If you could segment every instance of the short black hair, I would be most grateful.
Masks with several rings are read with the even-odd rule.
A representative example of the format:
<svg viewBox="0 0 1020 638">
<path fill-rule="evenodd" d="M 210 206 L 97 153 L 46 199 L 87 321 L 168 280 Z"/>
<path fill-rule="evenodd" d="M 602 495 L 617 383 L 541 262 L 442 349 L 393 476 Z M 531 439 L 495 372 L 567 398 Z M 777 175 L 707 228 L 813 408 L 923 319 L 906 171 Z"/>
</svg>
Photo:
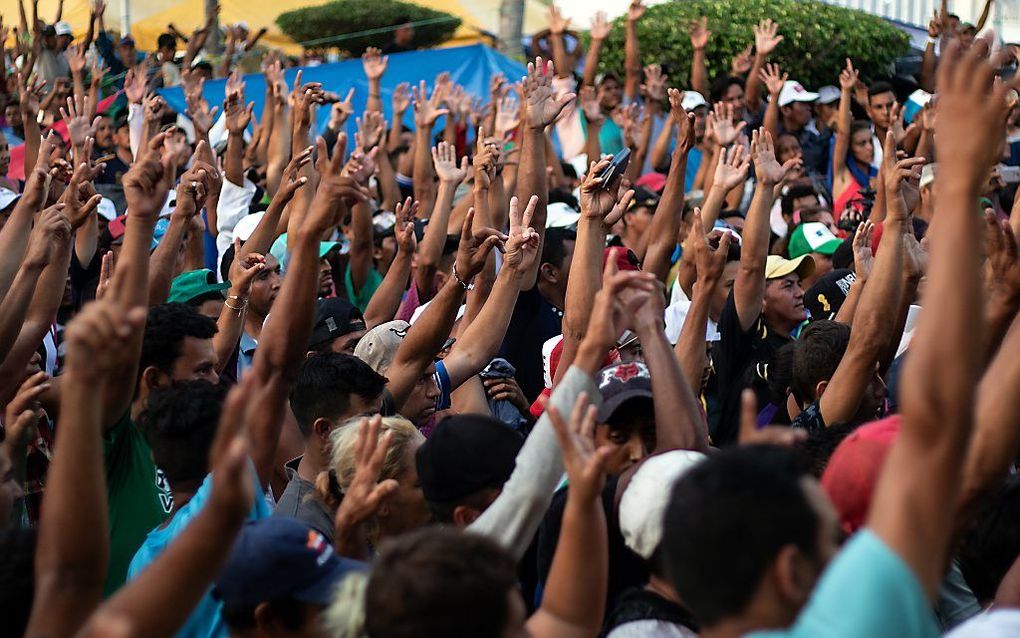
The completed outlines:
<svg viewBox="0 0 1020 638">
<path fill-rule="evenodd" d="M 823 430 L 809 433 L 808 438 L 800 443 L 796 447 L 810 464 L 812 473 L 815 477 L 820 479 L 824 472 L 828 463 L 839 444 L 857 429 L 866 423 L 860 419 L 850 421 L 827 424 Z"/>
<path fill-rule="evenodd" d="M 2 635 L 23 636 L 26 630 L 34 599 L 34 560 L 37 541 L 37 531 L 33 528 L 20 528 L 14 527 L 0 532 L 0 609 L 8 610 L 4 615 L 4 623 L 7 628 Z"/>
<path fill-rule="evenodd" d="M 177 38 L 173 34 L 169 33 L 163 33 L 158 36 L 157 41 L 157 49 L 168 48 L 176 48 L 177 42 Z"/>
<path fill-rule="evenodd" d="M 165 373 L 170 374 L 174 363 L 180 356 L 183 342 L 187 336 L 199 339 L 211 339 L 217 332 L 216 321 L 199 313 L 194 307 L 181 303 L 168 303 L 154 306 L 149 309 L 144 334 L 138 372 L 139 378 L 146 368 L 153 366 Z"/>
<path fill-rule="evenodd" d="M 305 622 L 305 603 L 290 598 L 266 601 L 267 611 L 275 620 L 287 630 L 296 631 L 302 628 Z M 224 604 L 221 612 L 224 622 L 229 629 L 238 632 L 255 629 L 257 625 L 255 617 L 256 607 L 246 606 L 233 606 Z"/>
<path fill-rule="evenodd" d="M 722 100 L 722 98 L 732 85 L 740 86 L 743 90 L 745 86 L 745 81 L 741 78 L 737 76 L 722 76 L 715 79 L 712 83 L 710 89 L 710 102 L 714 103 Z"/>
<path fill-rule="evenodd" d="M 497 638 L 504 635 L 509 613 L 508 595 L 517 588 L 516 563 L 509 553 L 487 537 L 440 527 L 429 527 L 399 537 L 385 545 L 376 558 L 366 590 L 365 605 L 365 632 L 374 638 L 417 638 L 423 636 L 470 636 L 474 638 Z"/>
<path fill-rule="evenodd" d="M 811 184 L 795 184 L 788 189 L 781 197 L 781 211 L 784 216 L 792 216 L 794 212 L 794 200 L 813 195 L 817 198 L 819 194 Z"/>
<path fill-rule="evenodd" d="M 886 81 L 880 81 L 872 84 L 868 89 L 869 103 L 871 97 L 885 93 L 890 92 L 895 94 L 895 90 L 892 84 Z"/>
<path fill-rule="evenodd" d="M 580 205 L 578 199 L 567 188 L 554 188 L 549 191 L 548 202 L 551 203 L 557 202 L 566 204 L 576 211 L 580 211 Z"/>
<path fill-rule="evenodd" d="M 967 583 L 980 603 L 992 601 L 1003 578 L 1020 554 L 1020 477 L 1013 476 L 1008 478 L 991 503 L 983 513 L 974 529 L 968 533 L 958 554 L 961 570 Z"/>
<path fill-rule="evenodd" d="M 830 380 L 834 374 L 848 347 L 850 336 L 850 327 L 840 322 L 829 320 L 817 320 L 806 326 L 794 344 L 793 373 L 793 386 L 797 391 L 799 399 L 812 403 L 817 400 L 816 387 L 819 382 Z"/>
<path fill-rule="evenodd" d="M 290 405 L 302 433 L 307 435 L 314 421 L 319 418 L 337 419 L 349 409 L 351 394 L 367 400 L 378 398 L 385 388 L 387 379 L 373 370 L 368 364 L 356 357 L 340 353 L 324 352 L 315 354 L 304 362 L 290 396 Z"/>
<path fill-rule="evenodd" d="M 775 446 L 752 445 L 725 449 L 699 463 L 683 476 L 674 486 L 665 516 L 665 529 L 669 530 L 662 542 L 666 570 L 680 597 L 700 622 L 710 626 L 745 610 L 769 566 L 784 546 L 793 545 L 810 556 L 817 554 L 819 518 L 804 491 L 801 479 L 808 474 L 806 466 L 796 452 Z"/>
<path fill-rule="evenodd" d="M 139 425 L 152 451 L 153 461 L 163 472 L 171 486 L 187 481 L 200 481 L 208 472 L 208 456 L 216 434 L 226 390 L 224 386 L 204 380 L 178 382 L 153 390 L 139 419 Z"/>
<path fill-rule="evenodd" d="M 558 268 L 562 267 L 566 254 L 565 241 L 576 241 L 576 231 L 564 228 L 548 228 L 546 231 L 541 253 L 540 263 L 548 263 Z"/>
</svg>

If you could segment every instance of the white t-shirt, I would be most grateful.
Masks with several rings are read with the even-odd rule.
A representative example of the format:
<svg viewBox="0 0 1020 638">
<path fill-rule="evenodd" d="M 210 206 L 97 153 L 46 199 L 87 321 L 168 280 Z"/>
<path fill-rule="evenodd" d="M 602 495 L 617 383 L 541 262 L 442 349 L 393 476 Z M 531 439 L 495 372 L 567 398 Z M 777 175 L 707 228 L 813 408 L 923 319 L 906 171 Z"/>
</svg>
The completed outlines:
<svg viewBox="0 0 1020 638">
<path fill-rule="evenodd" d="M 1014 638 L 1020 635 L 1020 609 L 1012 608 L 994 608 L 987 612 L 974 617 L 947 634 L 945 638 Z"/>
</svg>

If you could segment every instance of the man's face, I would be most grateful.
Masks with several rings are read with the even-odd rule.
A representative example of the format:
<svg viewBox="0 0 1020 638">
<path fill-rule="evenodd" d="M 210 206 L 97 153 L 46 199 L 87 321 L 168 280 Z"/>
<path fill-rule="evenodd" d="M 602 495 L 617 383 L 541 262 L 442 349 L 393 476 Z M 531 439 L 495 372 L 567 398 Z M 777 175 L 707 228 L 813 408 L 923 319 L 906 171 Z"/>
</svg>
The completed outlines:
<svg viewBox="0 0 1020 638">
<path fill-rule="evenodd" d="M 280 273 L 280 266 L 277 260 L 270 254 L 266 254 L 266 266 L 262 271 L 255 275 L 251 288 L 249 298 L 249 304 L 252 310 L 260 316 L 264 317 L 268 315 L 278 294 L 282 279 Z"/>
<path fill-rule="evenodd" d="M 325 297 L 331 294 L 333 290 L 332 268 L 327 257 L 320 259 L 319 276 L 319 284 L 318 297 Z"/>
<path fill-rule="evenodd" d="M 784 123 L 786 123 L 796 130 L 800 130 L 804 127 L 811 121 L 813 114 L 810 103 L 794 101 L 782 109 L 784 117 Z"/>
<path fill-rule="evenodd" d="M 124 44 L 118 46 L 117 51 L 118 56 L 121 62 L 124 66 L 129 68 L 134 66 L 137 58 L 137 53 L 134 45 L 122 45 Z"/>
<path fill-rule="evenodd" d="M 197 307 L 198 312 L 204 316 L 209 317 L 215 320 L 218 319 L 224 305 L 224 301 L 220 299 L 207 299 Z"/>
<path fill-rule="evenodd" d="M 20 111 L 19 107 L 17 103 L 11 103 L 6 106 L 4 110 L 4 116 L 8 124 L 12 127 L 16 127 L 21 126 L 22 123 Z"/>
<path fill-rule="evenodd" d="M 565 294 L 567 283 L 568 275 L 570 271 L 575 242 L 572 240 L 564 240 L 564 256 L 562 264 L 558 269 L 554 269 L 558 273 L 557 287 L 562 289 L 563 293 Z"/>
<path fill-rule="evenodd" d="M 6 529 L 12 517 L 14 503 L 22 497 L 23 493 L 14 475 L 12 464 L 5 446 L 0 446 L 0 529 Z"/>
<path fill-rule="evenodd" d="M 805 209 L 818 206 L 819 202 L 817 195 L 813 194 L 808 194 L 794 199 L 793 204 L 793 208 L 796 218 L 796 213 Z"/>
<path fill-rule="evenodd" d="M 347 354 L 353 356 L 355 348 L 362 337 L 366 334 L 366 330 L 357 330 L 335 338 L 330 345 L 330 351 L 334 353 L 343 354 Z"/>
<path fill-rule="evenodd" d="M 869 104 L 868 113 L 875 126 L 883 130 L 889 128 L 891 121 L 891 110 L 896 103 L 896 99 L 893 92 L 887 91 L 869 97 Z"/>
<path fill-rule="evenodd" d="M 696 140 L 701 141 L 704 137 L 706 131 L 707 117 L 709 110 L 707 106 L 700 106 L 694 109 L 693 113 L 695 117 L 694 121 L 695 129 L 695 134 Z"/>
<path fill-rule="evenodd" d="M 627 227 L 638 236 L 643 235 L 650 224 L 654 213 L 652 209 L 646 206 L 639 206 L 626 213 L 625 217 Z"/>
<path fill-rule="evenodd" d="M 745 91 L 739 84 L 732 84 L 726 90 L 722 97 L 721 101 L 732 106 L 734 110 L 734 122 L 743 119 L 745 103 Z"/>
<path fill-rule="evenodd" d="M 838 115 L 838 102 L 827 104 L 816 104 L 816 109 L 818 120 L 830 128 L 834 128 L 836 123 L 836 119 Z"/>
<path fill-rule="evenodd" d="M 43 42 L 45 47 L 50 50 L 57 50 L 57 37 L 54 33 L 54 35 L 44 35 Z"/>
<path fill-rule="evenodd" d="M 435 365 L 431 364 L 418 380 L 401 410 L 402 415 L 416 425 L 424 424 L 436 411 L 436 403 L 441 393 L 435 379 Z"/>
<path fill-rule="evenodd" d="M 373 258 L 376 263 L 378 271 L 385 274 L 396 255 L 397 249 L 397 243 L 395 237 L 389 236 L 381 239 L 380 244 L 374 248 Z"/>
<path fill-rule="evenodd" d="M 66 50 L 72 41 L 72 37 L 68 35 L 61 35 L 57 37 L 57 42 L 58 50 L 62 51 Z"/>
<path fill-rule="evenodd" d="M 11 155 L 8 143 L 6 137 L 0 134 L 0 175 L 6 176 L 10 167 Z"/>
<path fill-rule="evenodd" d="M 781 278 L 767 280 L 764 299 L 763 312 L 767 322 L 773 326 L 792 329 L 806 318 L 806 313 L 803 301 L 804 292 L 801 286 L 799 274 L 793 273 Z"/>
<path fill-rule="evenodd" d="M 610 77 L 604 79 L 598 89 L 598 94 L 600 106 L 606 111 L 610 111 L 616 108 L 621 103 L 622 97 L 622 88 L 619 82 L 614 78 Z"/>
<path fill-rule="evenodd" d="M 113 146 L 113 125 L 110 117 L 102 117 L 96 129 L 95 142 L 97 147 L 104 150 L 109 149 Z"/>
<path fill-rule="evenodd" d="M 126 124 L 116 129 L 113 136 L 113 139 L 118 149 L 125 150 L 130 150 L 130 137 L 129 128 Z"/>
<path fill-rule="evenodd" d="M 735 215 L 726 217 L 721 220 L 734 230 L 737 234 L 742 236 L 745 224 L 745 218 Z"/>
<path fill-rule="evenodd" d="M 879 370 L 879 364 L 876 362 L 874 373 L 868 386 L 862 397 L 857 413 L 855 417 L 862 421 L 870 421 L 881 417 L 883 408 L 888 395 L 888 390 Z"/>
<path fill-rule="evenodd" d="M 181 354 L 174 362 L 172 370 L 171 382 L 183 381 L 205 380 L 215 384 L 219 382 L 219 377 L 215 370 L 217 359 L 212 339 L 203 339 L 187 336 L 181 346 Z"/>
<path fill-rule="evenodd" d="M 732 289 L 740 265 L 739 261 L 731 261 L 726 263 L 719 286 L 717 286 L 711 302 L 709 311 L 710 317 L 717 322 L 727 299 Z"/>
<path fill-rule="evenodd" d="M 606 472 L 611 475 L 618 476 L 647 456 L 653 447 L 655 438 L 655 426 L 654 419 L 644 416 L 626 420 L 615 427 L 605 423 L 597 424 L 595 430 L 595 443 L 596 449 L 607 445 L 611 450 L 605 465 Z"/>
</svg>

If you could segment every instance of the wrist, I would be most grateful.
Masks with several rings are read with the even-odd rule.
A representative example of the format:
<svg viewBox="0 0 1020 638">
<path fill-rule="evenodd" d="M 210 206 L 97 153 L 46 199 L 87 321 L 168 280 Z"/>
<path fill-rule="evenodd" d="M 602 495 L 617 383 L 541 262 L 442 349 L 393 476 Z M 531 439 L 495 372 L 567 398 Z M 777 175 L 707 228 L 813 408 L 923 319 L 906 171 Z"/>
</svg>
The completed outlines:
<svg viewBox="0 0 1020 638">
<path fill-rule="evenodd" d="M 577 353 L 575 357 L 574 364 L 587 373 L 593 375 L 599 370 L 601 363 L 607 354 L 614 345 L 613 343 L 604 343 L 603 340 L 594 335 L 589 331 L 579 344 Z"/>
</svg>

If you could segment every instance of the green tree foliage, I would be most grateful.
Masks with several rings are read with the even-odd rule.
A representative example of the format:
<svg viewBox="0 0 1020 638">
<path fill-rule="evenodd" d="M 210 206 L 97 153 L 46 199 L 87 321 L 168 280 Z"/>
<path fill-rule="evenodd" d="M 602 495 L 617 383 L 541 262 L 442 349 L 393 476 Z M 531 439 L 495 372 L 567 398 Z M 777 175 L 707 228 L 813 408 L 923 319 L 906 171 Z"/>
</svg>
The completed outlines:
<svg viewBox="0 0 1020 638">
<path fill-rule="evenodd" d="M 909 40 L 906 34 L 881 18 L 812 0 L 676 0 L 649 8 L 637 27 L 643 63 L 657 62 L 663 65 L 673 86 L 689 86 L 692 53 L 688 32 L 689 23 L 701 16 L 708 16 L 708 27 L 712 34 L 706 53 L 709 75 L 712 79 L 729 72 L 733 57 L 754 41 L 753 26 L 763 19 L 770 18 L 779 24 L 779 34 L 785 37 L 768 60 L 780 64 L 785 73 L 810 88 L 838 84 L 838 77 L 847 57 L 851 58 L 864 79 L 888 75 L 894 58 L 908 52 Z M 622 72 L 624 64 L 624 16 L 616 20 L 603 48 L 601 62 L 603 68 Z"/>
<path fill-rule="evenodd" d="M 283 13 L 277 17 L 277 23 L 284 33 L 298 43 L 315 43 L 306 45 L 310 48 L 338 48 L 359 57 L 367 47 L 374 46 L 382 48 L 393 36 L 389 29 L 397 19 L 404 17 L 415 23 L 426 22 L 415 26 L 415 45 L 424 48 L 437 45 L 449 39 L 460 25 L 460 19 L 447 13 L 396 0 L 336 0 L 323 5 L 303 8 Z M 343 35 L 379 29 L 381 32 L 342 38 Z"/>
</svg>

